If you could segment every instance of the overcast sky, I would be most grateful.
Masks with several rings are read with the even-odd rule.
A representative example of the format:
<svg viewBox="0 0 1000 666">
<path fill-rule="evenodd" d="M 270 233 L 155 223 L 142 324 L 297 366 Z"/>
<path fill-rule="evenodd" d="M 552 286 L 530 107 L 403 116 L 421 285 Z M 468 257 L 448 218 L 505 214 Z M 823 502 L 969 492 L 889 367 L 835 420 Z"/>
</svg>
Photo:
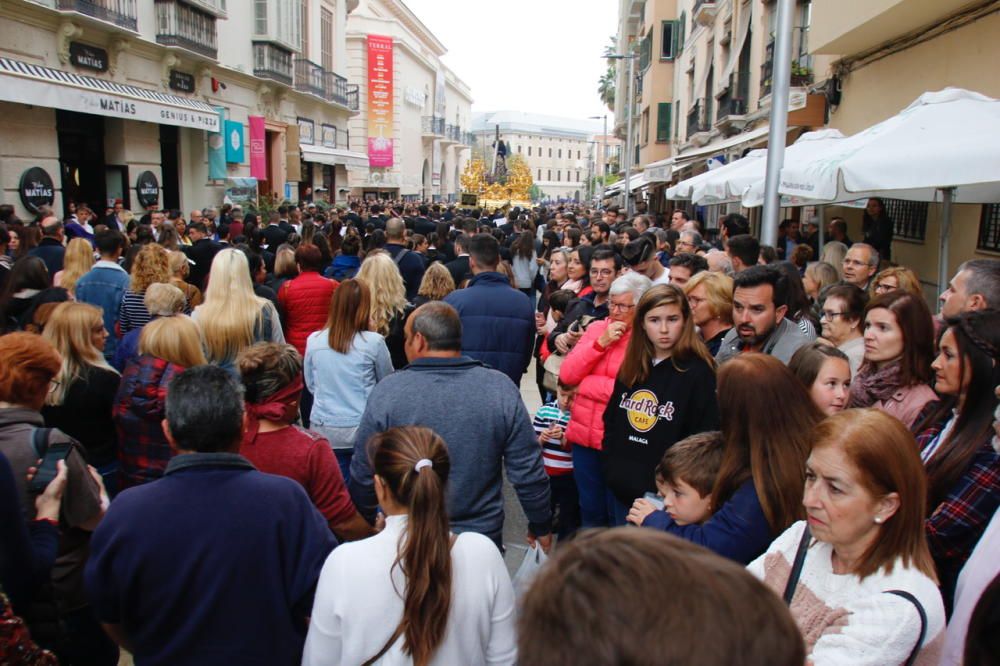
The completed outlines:
<svg viewBox="0 0 1000 666">
<path fill-rule="evenodd" d="M 406 4 L 448 49 L 443 61 L 472 89 L 474 112 L 507 109 L 579 118 L 608 113 L 609 129 L 613 124 L 611 113 L 602 103 L 597 92 L 598 81 L 606 66 L 600 55 L 617 29 L 617 0 L 403 0 Z"/>
</svg>

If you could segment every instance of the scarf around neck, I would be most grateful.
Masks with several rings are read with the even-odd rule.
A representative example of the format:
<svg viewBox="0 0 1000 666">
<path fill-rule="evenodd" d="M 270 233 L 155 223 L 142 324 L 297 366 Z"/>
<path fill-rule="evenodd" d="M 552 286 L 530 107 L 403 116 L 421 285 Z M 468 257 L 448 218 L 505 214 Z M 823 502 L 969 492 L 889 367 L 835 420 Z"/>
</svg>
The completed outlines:
<svg viewBox="0 0 1000 666">
<path fill-rule="evenodd" d="M 877 402 L 889 399 L 902 387 L 901 366 L 900 361 L 895 361 L 879 369 L 868 363 L 864 364 L 850 387 L 848 408 L 862 407 L 869 407 Z"/>
<path fill-rule="evenodd" d="M 247 422 L 247 436 L 244 440 L 248 443 L 253 443 L 259 431 L 261 420 L 277 422 L 288 425 L 292 423 L 297 416 L 301 394 L 304 385 L 302 373 L 299 373 L 289 384 L 277 392 L 265 398 L 265 402 L 256 403 L 246 402 Z"/>
</svg>

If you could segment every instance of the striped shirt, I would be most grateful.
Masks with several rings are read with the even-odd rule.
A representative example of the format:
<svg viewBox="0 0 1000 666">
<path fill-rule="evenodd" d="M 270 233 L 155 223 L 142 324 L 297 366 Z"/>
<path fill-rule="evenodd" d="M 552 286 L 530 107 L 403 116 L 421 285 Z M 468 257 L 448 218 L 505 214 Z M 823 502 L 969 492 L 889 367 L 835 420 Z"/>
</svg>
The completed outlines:
<svg viewBox="0 0 1000 666">
<path fill-rule="evenodd" d="M 560 440 L 550 440 L 543 443 L 542 457 L 545 470 L 549 476 L 559 476 L 572 473 L 573 468 L 571 452 L 568 448 L 564 449 Z M 544 405 L 536 412 L 533 423 L 534 431 L 539 435 L 553 424 L 561 425 L 565 431 L 570 418 L 570 413 L 560 410 L 557 401 L 553 401 Z"/>
</svg>

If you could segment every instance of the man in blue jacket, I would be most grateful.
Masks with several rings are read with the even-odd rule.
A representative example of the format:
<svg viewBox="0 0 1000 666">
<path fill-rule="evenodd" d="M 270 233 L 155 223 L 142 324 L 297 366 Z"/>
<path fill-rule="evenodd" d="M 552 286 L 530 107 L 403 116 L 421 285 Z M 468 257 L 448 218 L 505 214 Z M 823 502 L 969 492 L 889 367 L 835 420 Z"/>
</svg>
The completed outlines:
<svg viewBox="0 0 1000 666">
<path fill-rule="evenodd" d="M 130 275 L 117 263 L 125 248 L 125 236 L 119 231 L 111 229 L 98 234 L 95 239 L 95 245 L 101 259 L 85 274 L 78 280 L 75 289 L 75 299 L 101 308 L 104 325 L 109 334 L 104 350 L 105 359 L 109 361 L 114 358 L 119 340 L 117 336 L 115 327 L 124 293 L 130 285 Z"/>
<path fill-rule="evenodd" d="M 512 287 L 508 278 L 498 271 L 499 261 L 499 244 L 491 234 L 476 234 L 469 245 L 469 265 L 473 276 L 466 289 L 454 291 L 444 299 L 459 312 L 463 330 L 462 352 L 469 357 L 483 362 L 507 375 L 518 387 L 530 361 L 535 328 L 533 307 L 527 295 Z"/>
<path fill-rule="evenodd" d="M 29 251 L 29 255 L 41 258 L 48 269 L 50 282 L 56 273 L 62 270 L 65 253 L 65 248 L 63 244 L 65 236 L 63 223 L 50 214 L 42 220 L 39 226 L 42 234 L 40 244 Z"/>
<path fill-rule="evenodd" d="M 372 391 L 356 433 L 349 480 L 350 495 L 361 515 L 373 521 L 377 502 L 367 445 L 372 435 L 396 426 L 419 425 L 431 428 L 445 440 L 451 462 L 447 496 L 447 508 L 453 532 L 479 532 L 501 545 L 504 517 L 503 470 L 513 487 L 528 520 L 529 542 L 537 540 L 546 552 L 551 545 L 551 519 L 550 490 L 534 428 L 519 391 L 503 375 L 462 354 L 463 327 L 455 310 L 444 302 L 430 302 L 416 309 L 407 320 L 405 350 L 410 365 L 382 379 Z M 471 395 L 484 409 L 462 408 Z"/>
</svg>

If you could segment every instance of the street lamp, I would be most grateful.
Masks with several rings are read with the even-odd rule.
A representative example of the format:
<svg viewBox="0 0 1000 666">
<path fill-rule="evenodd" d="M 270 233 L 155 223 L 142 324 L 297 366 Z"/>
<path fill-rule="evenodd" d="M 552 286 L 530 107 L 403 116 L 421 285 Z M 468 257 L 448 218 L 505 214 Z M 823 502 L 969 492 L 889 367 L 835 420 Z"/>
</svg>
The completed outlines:
<svg viewBox="0 0 1000 666">
<path fill-rule="evenodd" d="M 604 59 L 619 60 L 628 60 L 628 79 L 626 103 L 625 109 L 627 116 L 626 159 L 625 181 L 623 189 L 625 198 L 625 207 L 626 217 L 630 217 L 632 213 L 632 203 L 630 187 L 631 167 L 633 156 L 633 136 L 632 127 L 633 115 L 632 111 L 633 95 L 634 62 L 638 55 L 633 53 L 626 54 L 614 54 L 606 55 Z"/>
<path fill-rule="evenodd" d="M 602 158 L 600 161 L 601 168 L 602 190 L 601 199 L 603 202 L 606 187 L 607 157 L 607 114 L 603 114 L 602 116 L 592 116 L 588 119 L 603 119 L 602 152 Z"/>
</svg>

